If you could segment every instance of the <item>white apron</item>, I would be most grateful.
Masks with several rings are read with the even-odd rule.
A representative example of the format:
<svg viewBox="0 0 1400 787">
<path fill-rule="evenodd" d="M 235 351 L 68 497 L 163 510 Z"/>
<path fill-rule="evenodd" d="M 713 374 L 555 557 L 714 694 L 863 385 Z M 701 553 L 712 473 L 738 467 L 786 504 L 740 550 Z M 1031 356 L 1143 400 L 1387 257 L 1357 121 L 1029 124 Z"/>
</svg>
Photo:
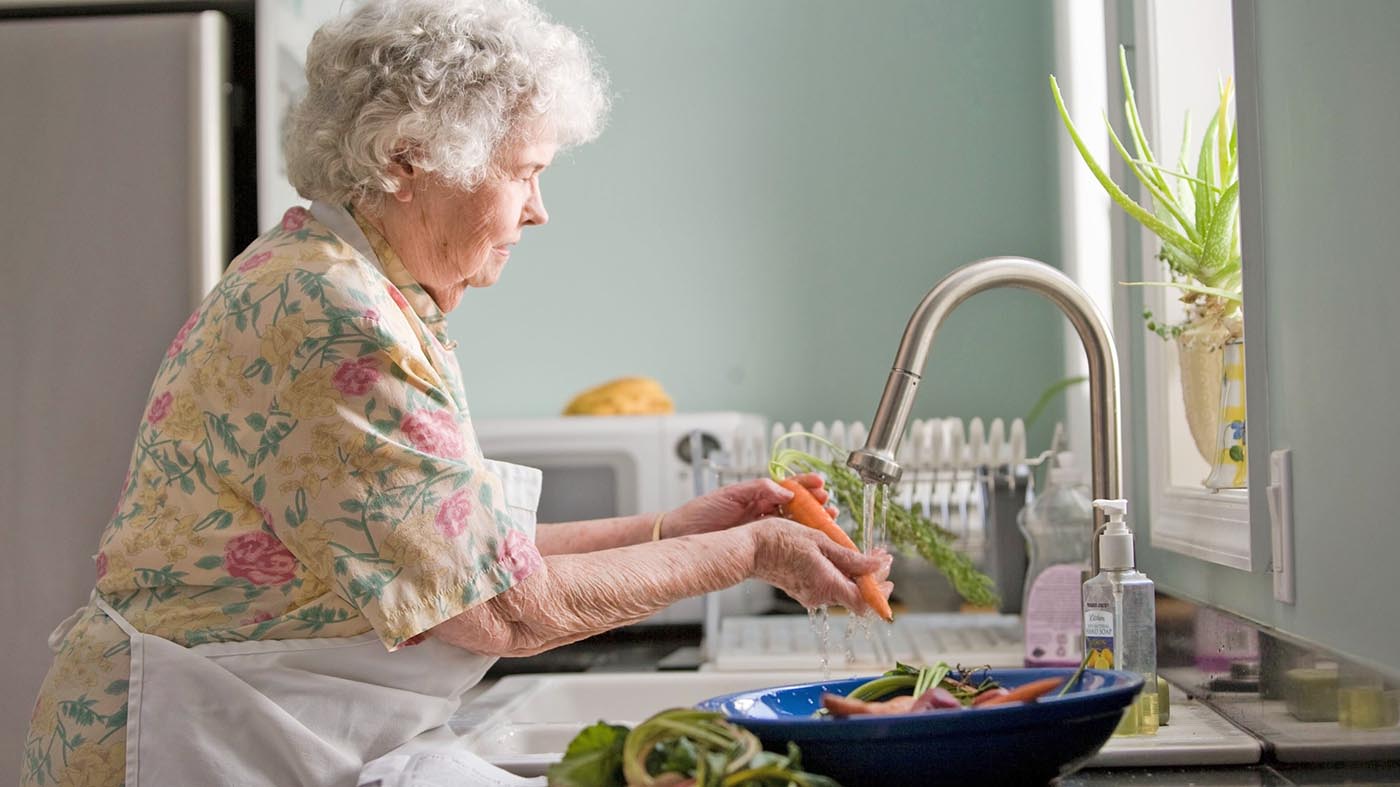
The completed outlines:
<svg viewBox="0 0 1400 787">
<path fill-rule="evenodd" d="M 389 654 L 373 632 L 354 637 L 203 644 L 189 648 L 137 630 L 95 593 L 96 604 L 130 636 L 131 660 L 126 731 L 126 787 L 293 785 L 336 787 L 355 785 L 363 764 L 392 751 L 414 752 L 416 742 L 437 746 L 452 736 L 445 724 L 465 691 L 477 683 L 494 660 L 431 639 Z M 533 540 L 540 483 L 539 469 L 488 461 L 487 468 L 500 476 L 510 513 Z"/>
</svg>

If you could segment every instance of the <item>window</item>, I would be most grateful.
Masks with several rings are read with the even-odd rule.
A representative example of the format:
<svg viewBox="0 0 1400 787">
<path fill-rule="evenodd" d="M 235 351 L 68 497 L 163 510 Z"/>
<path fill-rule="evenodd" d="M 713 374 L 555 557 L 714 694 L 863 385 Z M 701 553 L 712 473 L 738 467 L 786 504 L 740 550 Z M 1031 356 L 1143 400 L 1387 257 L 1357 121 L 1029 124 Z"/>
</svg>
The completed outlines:
<svg viewBox="0 0 1400 787">
<path fill-rule="evenodd" d="M 1246 571 L 1251 568 L 1248 490 L 1241 489 L 1210 491 L 1201 484 L 1212 468 L 1195 446 L 1183 403 L 1182 366 L 1176 343 L 1149 335 L 1144 344 L 1147 444 L 1145 453 L 1150 481 L 1151 545 Z M 1232 9 L 1229 0 L 1134 0 L 1134 86 L 1146 133 L 1158 154 L 1174 163 L 1188 110 L 1192 125 L 1192 139 L 1186 150 L 1196 151 L 1215 106 L 1217 80 L 1233 77 Z M 1158 287 L 1143 288 L 1143 304 L 1158 317 L 1174 323 L 1184 315 L 1174 290 Z M 1141 232 L 1143 279 L 1164 279 L 1157 257 L 1159 242 L 1150 232 Z"/>
</svg>

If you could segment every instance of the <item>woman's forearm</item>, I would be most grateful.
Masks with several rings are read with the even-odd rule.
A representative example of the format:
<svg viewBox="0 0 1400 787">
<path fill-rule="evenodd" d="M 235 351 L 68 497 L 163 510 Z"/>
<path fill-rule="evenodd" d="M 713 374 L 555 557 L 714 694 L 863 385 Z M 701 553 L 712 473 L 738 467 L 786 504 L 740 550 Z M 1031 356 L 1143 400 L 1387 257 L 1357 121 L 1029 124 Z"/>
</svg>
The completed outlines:
<svg viewBox="0 0 1400 787">
<path fill-rule="evenodd" d="M 656 514 L 642 514 L 631 516 L 563 523 L 538 525 L 536 533 L 536 545 L 542 555 L 549 556 L 554 555 L 579 554 L 634 545 L 651 540 Z"/>
<path fill-rule="evenodd" d="M 435 627 L 434 635 L 465 649 L 490 655 L 509 656 L 530 655 L 643 619 L 681 599 L 731 586 L 751 575 L 755 558 L 755 543 L 751 528 L 741 527 L 720 532 L 579 555 L 557 555 L 546 558 L 543 567 L 515 587 Z"/>
</svg>

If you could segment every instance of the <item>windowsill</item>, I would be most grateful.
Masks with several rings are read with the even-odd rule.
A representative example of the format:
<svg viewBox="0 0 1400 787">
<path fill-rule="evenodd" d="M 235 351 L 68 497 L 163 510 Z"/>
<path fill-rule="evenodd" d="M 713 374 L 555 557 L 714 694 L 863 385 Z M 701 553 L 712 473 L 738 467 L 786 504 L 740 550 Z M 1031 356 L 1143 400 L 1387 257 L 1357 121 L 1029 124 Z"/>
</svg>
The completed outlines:
<svg viewBox="0 0 1400 787">
<path fill-rule="evenodd" d="M 1224 490 L 1215 492 L 1202 488 L 1172 487 L 1161 491 L 1154 489 L 1152 496 L 1152 513 L 1149 539 L 1152 546 L 1218 564 L 1246 571 L 1252 570 L 1250 550 L 1249 497 L 1247 490 Z"/>
</svg>

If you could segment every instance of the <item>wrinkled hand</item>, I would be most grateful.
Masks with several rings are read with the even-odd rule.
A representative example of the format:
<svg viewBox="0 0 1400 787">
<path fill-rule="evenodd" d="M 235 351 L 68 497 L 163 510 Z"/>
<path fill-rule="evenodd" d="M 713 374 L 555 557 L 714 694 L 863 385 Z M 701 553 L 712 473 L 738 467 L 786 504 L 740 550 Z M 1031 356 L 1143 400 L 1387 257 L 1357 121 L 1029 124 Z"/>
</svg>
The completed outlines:
<svg viewBox="0 0 1400 787">
<path fill-rule="evenodd" d="M 837 544 L 821 532 L 786 519 L 771 518 L 751 524 L 755 545 L 754 576 L 778 587 L 807 608 L 837 603 L 858 614 L 870 610 L 852 577 L 864 574 L 874 574 L 879 588 L 887 599 L 894 587 L 888 578 L 892 557 L 881 549 L 867 555 Z"/>
<path fill-rule="evenodd" d="M 780 507 L 792 499 L 793 494 L 770 479 L 764 478 L 729 485 L 693 499 L 667 514 L 663 524 L 663 535 L 668 538 L 710 532 L 750 523 L 779 514 Z M 819 503 L 826 505 L 830 496 L 820 475 L 806 472 L 793 478 L 811 491 Z M 834 507 L 826 506 L 833 519 L 838 512 Z"/>
</svg>

